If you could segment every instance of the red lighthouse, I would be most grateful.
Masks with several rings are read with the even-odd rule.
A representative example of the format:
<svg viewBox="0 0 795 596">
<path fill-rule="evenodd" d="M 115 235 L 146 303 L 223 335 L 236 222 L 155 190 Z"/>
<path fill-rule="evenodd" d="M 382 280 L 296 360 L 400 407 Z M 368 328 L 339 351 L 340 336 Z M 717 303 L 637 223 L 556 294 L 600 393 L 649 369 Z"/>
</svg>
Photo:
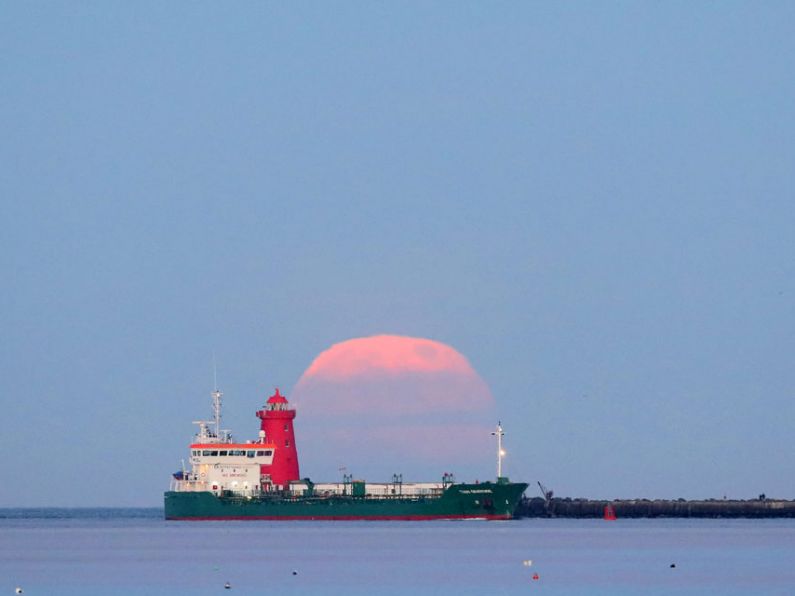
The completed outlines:
<svg viewBox="0 0 795 596">
<path fill-rule="evenodd" d="M 275 445 L 275 450 L 272 463 L 268 465 L 261 465 L 261 475 L 270 475 L 271 481 L 274 485 L 286 486 L 291 480 L 299 480 L 299 467 L 293 427 L 293 420 L 296 415 L 295 410 L 289 407 L 287 399 L 281 395 L 277 387 L 275 393 L 267 401 L 262 410 L 257 411 L 256 416 L 261 419 L 261 429 L 265 434 L 265 440 Z"/>
</svg>

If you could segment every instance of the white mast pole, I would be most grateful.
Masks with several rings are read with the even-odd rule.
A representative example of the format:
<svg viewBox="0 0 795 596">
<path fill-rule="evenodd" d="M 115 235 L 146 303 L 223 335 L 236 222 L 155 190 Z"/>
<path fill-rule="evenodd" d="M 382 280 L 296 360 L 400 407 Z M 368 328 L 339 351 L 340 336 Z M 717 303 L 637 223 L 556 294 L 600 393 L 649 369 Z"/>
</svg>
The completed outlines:
<svg viewBox="0 0 795 596">
<path fill-rule="evenodd" d="M 502 477 L 502 460 L 504 453 L 502 446 L 502 438 L 504 435 L 503 429 L 500 422 L 499 421 L 495 431 L 490 434 L 497 437 L 497 477 L 498 479 Z"/>
<path fill-rule="evenodd" d="M 220 436 L 221 427 L 221 399 L 223 394 L 218 390 L 217 381 L 217 370 L 215 358 L 215 354 L 213 351 L 213 362 L 214 384 L 214 390 L 211 395 L 213 399 L 213 407 L 215 430 L 216 439 L 220 441 L 221 435 Z"/>
<path fill-rule="evenodd" d="M 216 389 L 212 394 L 213 402 L 214 420 L 215 432 L 216 438 L 220 440 L 221 420 L 221 399 L 223 394 Z"/>
</svg>

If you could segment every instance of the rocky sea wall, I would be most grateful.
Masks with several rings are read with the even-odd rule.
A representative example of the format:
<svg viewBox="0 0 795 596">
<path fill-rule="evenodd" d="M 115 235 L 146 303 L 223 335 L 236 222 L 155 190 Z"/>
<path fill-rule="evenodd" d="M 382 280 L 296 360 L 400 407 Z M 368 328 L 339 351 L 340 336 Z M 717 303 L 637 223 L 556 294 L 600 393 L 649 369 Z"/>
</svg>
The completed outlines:
<svg viewBox="0 0 795 596">
<path fill-rule="evenodd" d="M 603 517 L 606 505 L 610 504 L 618 518 L 659 518 L 663 517 L 684 518 L 770 518 L 795 517 L 795 501 L 774 499 L 734 500 L 653 500 L 643 499 L 621 500 L 601 500 L 562 498 L 545 499 L 537 497 L 523 499 L 517 507 L 516 516 L 521 517 L 597 518 Z"/>
</svg>

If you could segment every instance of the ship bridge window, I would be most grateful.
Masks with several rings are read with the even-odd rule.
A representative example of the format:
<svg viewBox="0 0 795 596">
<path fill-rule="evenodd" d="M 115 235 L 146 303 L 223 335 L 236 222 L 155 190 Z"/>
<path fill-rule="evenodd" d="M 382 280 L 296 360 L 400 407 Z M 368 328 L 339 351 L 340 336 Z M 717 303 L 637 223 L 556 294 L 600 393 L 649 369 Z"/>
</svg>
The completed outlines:
<svg viewBox="0 0 795 596">
<path fill-rule="evenodd" d="M 220 457 L 221 456 L 227 456 L 229 451 L 223 450 L 219 452 Z"/>
<path fill-rule="evenodd" d="M 260 457 L 268 455 L 268 452 L 263 450 L 260 450 L 256 452 L 256 454 L 259 458 Z"/>
<path fill-rule="evenodd" d="M 245 455 L 245 451 L 241 450 L 230 450 L 229 453 L 230 456 L 241 456 Z"/>
<path fill-rule="evenodd" d="M 200 453 L 199 450 L 192 450 L 192 454 L 193 456 L 197 456 L 201 454 Z"/>
<path fill-rule="evenodd" d="M 212 456 L 218 456 L 218 451 L 216 450 L 214 450 L 210 452 L 211 457 Z"/>
<path fill-rule="evenodd" d="M 211 452 L 210 450 L 203 450 L 202 455 L 205 456 L 210 456 Z"/>
<path fill-rule="evenodd" d="M 254 458 L 256 452 L 253 450 L 248 450 L 246 454 L 248 458 Z"/>
</svg>

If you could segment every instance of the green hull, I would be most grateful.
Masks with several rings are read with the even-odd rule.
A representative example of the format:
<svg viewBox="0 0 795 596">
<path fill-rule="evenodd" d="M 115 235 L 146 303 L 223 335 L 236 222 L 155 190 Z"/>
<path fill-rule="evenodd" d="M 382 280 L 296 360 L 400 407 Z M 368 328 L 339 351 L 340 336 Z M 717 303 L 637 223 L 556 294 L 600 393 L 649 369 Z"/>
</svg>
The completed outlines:
<svg viewBox="0 0 795 596">
<path fill-rule="evenodd" d="M 165 519 L 172 520 L 416 520 L 441 519 L 509 519 L 513 517 L 518 501 L 528 485 L 524 483 L 487 482 L 478 484 L 455 484 L 450 486 L 439 496 L 402 497 L 398 496 L 385 498 L 344 496 L 322 497 L 293 497 L 273 496 L 249 498 L 229 496 L 219 497 L 210 492 L 165 492 Z"/>
</svg>

